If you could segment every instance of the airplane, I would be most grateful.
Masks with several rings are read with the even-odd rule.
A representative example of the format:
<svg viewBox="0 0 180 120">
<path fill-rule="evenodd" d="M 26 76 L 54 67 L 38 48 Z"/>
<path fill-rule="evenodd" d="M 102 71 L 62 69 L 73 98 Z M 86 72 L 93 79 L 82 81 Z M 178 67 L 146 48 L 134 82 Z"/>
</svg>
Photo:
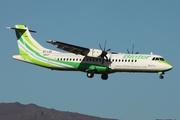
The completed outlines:
<svg viewBox="0 0 180 120">
<path fill-rule="evenodd" d="M 8 27 L 6 28 L 15 30 L 15 34 L 16 34 L 19 52 L 19 55 L 13 55 L 12 57 L 13 59 L 28 63 L 35 65 L 53 70 L 66 71 L 78 71 L 85 72 L 88 78 L 93 78 L 95 74 L 101 74 L 102 80 L 108 80 L 108 75 L 113 73 L 120 72 L 144 73 L 158 73 L 160 79 L 164 79 L 164 73 L 172 69 L 172 65 L 161 56 L 153 54 L 154 53 L 148 54 L 141 54 L 137 53 L 135 54 L 128 52 L 128 54 L 124 53 L 118 53 L 110 52 L 110 49 L 105 50 L 106 42 L 103 50 L 100 44 L 100 49 L 88 48 L 83 47 L 70 44 L 53 40 L 47 40 L 47 43 L 57 46 L 57 48 L 67 52 L 61 52 L 49 49 L 42 46 L 32 37 L 30 32 L 35 33 L 37 32 L 33 30 L 29 30 L 27 26 L 19 24 L 12 27 Z"/>
</svg>

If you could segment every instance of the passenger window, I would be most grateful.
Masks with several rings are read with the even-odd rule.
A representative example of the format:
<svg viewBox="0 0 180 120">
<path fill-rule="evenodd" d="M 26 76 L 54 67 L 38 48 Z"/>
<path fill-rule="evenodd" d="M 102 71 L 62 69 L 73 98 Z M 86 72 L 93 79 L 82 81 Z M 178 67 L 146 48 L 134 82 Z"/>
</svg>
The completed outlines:
<svg viewBox="0 0 180 120">
<path fill-rule="evenodd" d="M 155 60 L 155 58 L 154 56 L 152 60 Z"/>
<path fill-rule="evenodd" d="M 122 61 L 123 62 L 124 62 L 123 58 Z"/>
<path fill-rule="evenodd" d="M 130 61 L 133 62 L 133 60 Z"/>
<path fill-rule="evenodd" d="M 127 61 L 130 62 L 130 59 Z"/>
<path fill-rule="evenodd" d="M 119 58 L 119 63 L 121 61 Z"/>
</svg>

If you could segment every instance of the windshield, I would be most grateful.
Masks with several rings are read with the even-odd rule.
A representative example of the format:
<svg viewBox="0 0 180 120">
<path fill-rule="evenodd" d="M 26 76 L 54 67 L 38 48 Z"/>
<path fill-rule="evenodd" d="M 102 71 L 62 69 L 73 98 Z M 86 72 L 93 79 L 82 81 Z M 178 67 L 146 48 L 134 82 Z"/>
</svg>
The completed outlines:
<svg viewBox="0 0 180 120">
<path fill-rule="evenodd" d="M 161 57 L 153 57 L 152 60 L 155 61 L 162 60 L 160 61 L 165 61 L 165 59 Z"/>
</svg>

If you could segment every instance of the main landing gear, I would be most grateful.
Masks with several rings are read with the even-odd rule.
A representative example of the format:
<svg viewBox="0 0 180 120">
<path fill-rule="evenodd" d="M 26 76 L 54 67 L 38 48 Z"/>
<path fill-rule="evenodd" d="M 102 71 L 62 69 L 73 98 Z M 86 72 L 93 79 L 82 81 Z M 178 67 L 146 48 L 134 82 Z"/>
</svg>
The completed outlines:
<svg viewBox="0 0 180 120">
<path fill-rule="evenodd" d="M 90 71 L 92 72 L 87 72 L 87 77 L 89 78 L 93 78 L 94 76 L 94 72 Z"/>
<path fill-rule="evenodd" d="M 93 78 L 94 76 L 94 72 L 93 71 L 89 71 L 88 73 L 87 71 L 87 77 L 89 78 Z M 107 80 L 108 78 L 108 74 L 102 74 L 101 76 L 102 80 Z"/>
<path fill-rule="evenodd" d="M 103 80 L 107 80 L 108 78 L 108 74 L 102 74 L 101 77 Z"/>
</svg>

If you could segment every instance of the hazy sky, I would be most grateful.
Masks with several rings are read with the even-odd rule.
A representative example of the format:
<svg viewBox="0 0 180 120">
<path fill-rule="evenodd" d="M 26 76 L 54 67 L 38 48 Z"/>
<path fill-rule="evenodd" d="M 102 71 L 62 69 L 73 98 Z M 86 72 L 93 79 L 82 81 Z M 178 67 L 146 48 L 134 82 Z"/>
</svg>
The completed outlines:
<svg viewBox="0 0 180 120">
<path fill-rule="evenodd" d="M 52 108 L 63 111 L 68 111 L 102 117 L 122 119 L 125 120 L 144 120 L 167 119 L 180 119 L 180 64 L 178 63 L 180 60 L 180 1 L 176 0 L 125 0 L 63 0 L 43 1 L 21 0 L 17 1 L 11 0 L 0 0 L 0 34 L 1 38 L 0 42 L 1 56 L 0 69 L 1 73 L 0 78 L 0 102 L 19 102 L 23 104 L 33 103 L 43 107 Z M 51 39 L 91 48 L 99 48 L 99 42 L 103 47 L 105 39 L 107 42 L 107 49 L 110 48 L 115 52 L 123 52 L 127 53 L 127 47 L 130 51 L 132 46 L 135 43 L 135 52 L 146 53 L 152 52 L 162 56 L 173 65 L 173 69 L 165 74 L 165 78 L 161 81 L 158 74 L 140 73 L 117 73 L 109 75 L 109 79 L 106 81 L 101 80 L 100 75 L 95 75 L 93 79 L 86 78 L 86 73 L 78 72 L 73 72 L 53 71 L 25 63 L 13 60 L 11 55 L 19 54 L 15 35 L 14 31 L 8 30 L 4 27 L 13 26 L 16 24 L 24 24 L 38 33 L 32 35 L 42 46 L 52 49 L 59 50 L 54 46 L 45 41 Z"/>
</svg>

